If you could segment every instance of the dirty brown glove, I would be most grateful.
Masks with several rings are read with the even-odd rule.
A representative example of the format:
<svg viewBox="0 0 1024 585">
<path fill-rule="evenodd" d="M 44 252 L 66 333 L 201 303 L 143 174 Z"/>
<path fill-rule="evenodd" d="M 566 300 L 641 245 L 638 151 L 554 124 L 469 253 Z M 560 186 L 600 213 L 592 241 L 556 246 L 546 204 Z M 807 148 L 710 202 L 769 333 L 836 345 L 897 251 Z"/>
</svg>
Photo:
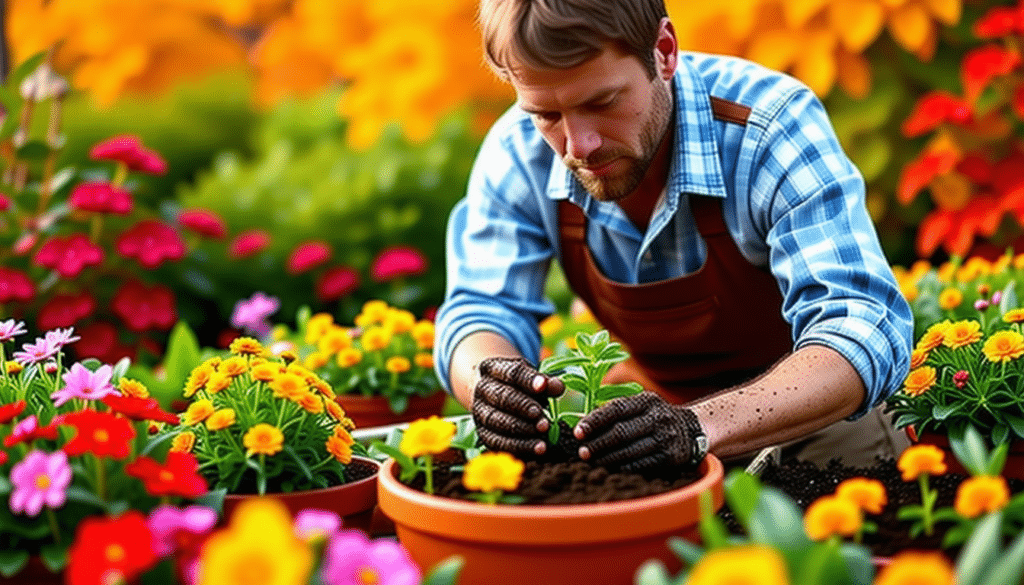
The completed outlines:
<svg viewBox="0 0 1024 585">
<path fill-rule="evenodd" d="M 564 391 L 564 384 L 560 379 L 541 374 L 523 358 L 492 357 L 484 360 L 478 365 L 479 377 L 473 391 L 472 413 L 478 435 L 484 444 L 491 450 L 508 452 L 517 457 L 531 457 L 544 454 L 546 448 L 546 433 L 551 424 L 544 413 L 547 398 L 561 395 Z"/>
<path fill-rule="evenodd" d="M 579 450 L 580 458 L 596 464 L 627 472 L 652 471 L 659 467 L 676 466 L 696 467 L 703 459 L 708 447 L 706 435 L 693 411 L 680 405 L 671 405 L 654 392 L 644 392 L 636 395 L 618 398 L 599 407 L 578 422 L 573 435 L 583 443 Z"/>
</svg>

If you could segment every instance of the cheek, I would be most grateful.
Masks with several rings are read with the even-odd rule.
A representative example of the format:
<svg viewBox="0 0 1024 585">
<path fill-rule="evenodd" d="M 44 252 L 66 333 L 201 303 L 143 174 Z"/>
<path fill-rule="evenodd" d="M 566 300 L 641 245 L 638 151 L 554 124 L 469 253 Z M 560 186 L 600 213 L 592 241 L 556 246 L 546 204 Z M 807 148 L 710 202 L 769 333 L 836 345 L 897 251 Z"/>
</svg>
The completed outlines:
<svg viewBox="0 0 1024 585">
<path fill-rule="evenodd" d="M 556 128 L 542 129 L 538 128 L 544 139 L 560 158 L 565 156 L 565 141 L 564 134 Z"/>
</svg>

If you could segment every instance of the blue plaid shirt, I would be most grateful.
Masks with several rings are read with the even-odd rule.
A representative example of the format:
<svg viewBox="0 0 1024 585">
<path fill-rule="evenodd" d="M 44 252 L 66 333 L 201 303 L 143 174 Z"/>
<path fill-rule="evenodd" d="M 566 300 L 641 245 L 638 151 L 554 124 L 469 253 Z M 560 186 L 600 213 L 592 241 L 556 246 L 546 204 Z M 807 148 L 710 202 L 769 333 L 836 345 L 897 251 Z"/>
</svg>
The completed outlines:
<svg viewBox="0 0 1024 585">
<path fill-rule="evenodd" d="M 912 316 L 891 272 L 864 204 L 864 180 L 840 147 L 822 104 L 809 89 L 792 78 L 738 58 L 683 52 L 674 78 L 675 120 L 674 148 L 665 195 L 659 200 L 645 234 L 639 231 L 615 202 L 599 202 L 586 193 L 522 110 L 514 106 L 499 119 L 484 140 L 470 178 L 467 196 L 452 210 L 447 237 L 447 295 L 437 318 L 435 360 L 441 380 L 448 386 L 448 366 L 454 348 L 465 335 L 482 330 L 494 331 L 512 342 L 527 359 L 537 363 L 541 344 L 537 324 L 555 309 L 544 295 L 550 261 L 560 255 L 556 201 L 567 198 L 581 207 L 589 219 L 588 242 L 595 259 L 606 276 L 621 283 L 644 283 L 681 276 L 698 270 L 707 252 L 689 213 L 689 195 L 721 197 L 726 224 L 742 255 L 754 265 L 770 267 L 783 295 L 783 317 L 791 324 L 795 349 L 811 343 L 829 346 L 844 355 L 859 372 L 867 389 L 866 400 L 851 418 L 857 418 L 900 387 L 907 374 L 912 340 Z M 717 96 L 752 108 L 746 126 L 713 119 L 709 96 Z"/>
</svg>

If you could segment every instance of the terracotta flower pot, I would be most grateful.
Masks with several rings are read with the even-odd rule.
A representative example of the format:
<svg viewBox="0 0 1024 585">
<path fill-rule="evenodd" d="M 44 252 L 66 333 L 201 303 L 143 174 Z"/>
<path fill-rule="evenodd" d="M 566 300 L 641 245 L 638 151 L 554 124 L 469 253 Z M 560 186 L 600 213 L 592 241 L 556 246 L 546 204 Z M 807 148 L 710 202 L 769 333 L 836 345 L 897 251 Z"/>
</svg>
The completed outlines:
<svg viewBox="0 0 1024 585">
<path fill-rule="evenodd" d="M 351 465 L 364 465 L 372 468 L 373 472 L 370 476 L 351 482 L 326 488 L 282 493 L 274 493 L 261 496 L 253 494 L 229 494 L 225 496 L 223 507 L 224 519 L 230 519 L 235 507 L 247 499 L 264 497 L 277 499 L 284 503 L 293 516 L 303 509 L 312 508 L 332 511 L 342 518 L 344 527 L 359 529 L 369 533 L 377 500 L 377 482 L 381 465 L 375 460 L 363 457 L 353 457 Z"/>
<path fill-rule="evenodd" d="M 421 568 L 429 568 L 451 555 L 461 555 L 466 561 L 458 585 L 520 585 L 526 583 L 556 583 L 560 585 L 632 584 L 636 569 L 647 559 L 659 558 L 673 571 L 678 570 L 679 562 L 665 543 L 670 536 L 679 536 L 696 541 L 700 511 L 699 494 L 709 490 L 715 510 L 723 505 L 723 465 L 710 454 L 700 466 L 701 478 L 692 484 L 669 492 L 632 500 L 574 505 L 490 505 L 430 495 L 406 486 L 397 480 L 398 467 L 392 459 L 384 463 L 378 483 L 378 497 L 381 510 L 394 521 L 398 539 Z"/>
<path fill-rule="evenodd" d="M 345 411 L 348 417 L 352 419 L 358 429 L 402 423 L 441 414 L 447 397 L 446 393 L 440 389 L 436 393 L 426 397 L 414 396 L 410 397 L 407 409 L 403 412 L 397 414 L 392 412 L 386 398 L 379 396 L 368 397 L 354 394 L 338 394 L 335 400 Z"/>
<path fill-rule="evenodd" d="M 904 429 L 912 443 L 930 444 L 938 447 L 944 451 L 946 455 L 945 460 L 948 472 L 957 474 L 970 475 L 955 456 L 947 436 L 936 432 L 926 432 L 919 435 L 911 425 Z M 1017 438 L 1011 440 L 1007 459 L 1002 472 L 1003 477 L 1024 480 L 1024 440 Z"/>
</svg>

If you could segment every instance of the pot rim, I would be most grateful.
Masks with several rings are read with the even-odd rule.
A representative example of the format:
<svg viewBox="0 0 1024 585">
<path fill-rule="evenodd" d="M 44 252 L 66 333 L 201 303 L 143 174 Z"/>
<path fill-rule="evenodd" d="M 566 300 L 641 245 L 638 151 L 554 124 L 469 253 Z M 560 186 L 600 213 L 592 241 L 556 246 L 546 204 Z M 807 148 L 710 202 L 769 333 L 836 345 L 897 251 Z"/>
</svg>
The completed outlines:
<svg viewBox="0 0 1024 585">
<path fill-rule="evenodd" d="M 308 497 L 312 493 L 321 493 L 333 490 L 335 491 L 344 489 L 349 490 L 360 490 L 368 484 L 377 482 L 382 470 L 382 464 L 375 459 L 368 457 L 353 455 L 352 462 L 358 461 L 371 464 L 375 469 L 375 473 L 353 482 L 348 482 L 322 488 L 314 488 L 306 490 L 299 490 L 288 492 L 269 492 L 263 495 L 262 497 L 272 497 L 282 499 L 291 499 Z M 254 497 L 261 497 L 259 494 L 241 494 L 229 493 L 224 496 L 225 500 L 230 499 L 239 500 Z"/>
</svg>

